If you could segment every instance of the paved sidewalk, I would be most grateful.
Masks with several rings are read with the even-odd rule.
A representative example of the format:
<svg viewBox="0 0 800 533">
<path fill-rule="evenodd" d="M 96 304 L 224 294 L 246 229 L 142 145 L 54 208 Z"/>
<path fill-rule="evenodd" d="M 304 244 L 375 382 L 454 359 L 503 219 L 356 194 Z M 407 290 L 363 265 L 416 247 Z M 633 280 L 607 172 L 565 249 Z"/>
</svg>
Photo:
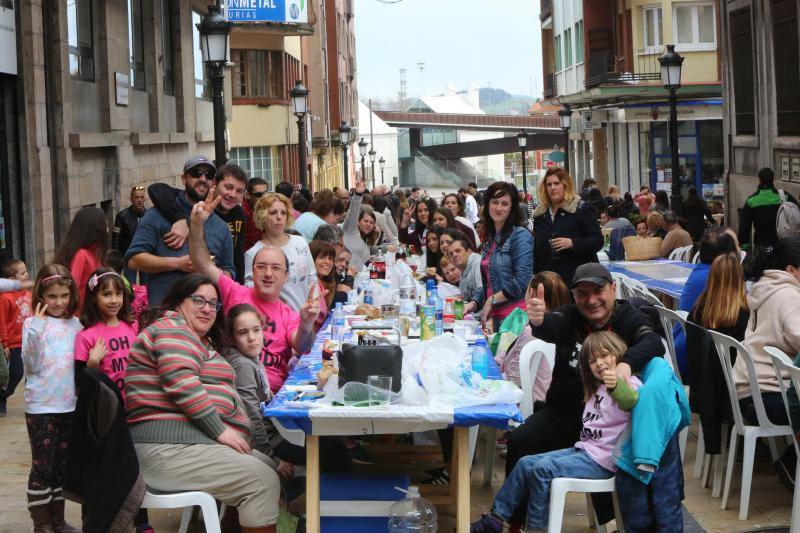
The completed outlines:
<svg viewBox="0 0 800 533">
<path fill-rule="evenodd" d="M 779 484 L 770 462 L 757 459 L 753 481 L 749 519 L 743 522 L 738 520 L 738 502 L 741 465 L 737 465 L 728 511 L 720 510 L 720 499 L 711 498 L 711 489 L 701 488 L 698 480 L 691 478 L 696 439 L 690 436 L 687 448 L 685 499 L 684 504 L 689 513 L 685 520 L 685 531 L 689 533 L 710 532 L 729 533 L 749 531 L 765 528 L 788 527 L 792 495 Z M 0 533 L 19 533 L 31 531 L 32 525 L 25 504 L 25 492 L 30 464 L 30 450 L 24 421 L 22 389 L 10 399 L 8 416 L 0 419 L 0 511 Z M 491 487 L 482 487 L 482 468 L 473 468 L 472 495 L 472 514 L 475 519 L 490 507 L 493 496 L 503 482 L 503 459 L 496 454 L 494 475 Z M 584 495 L 569 495 L 565 509 L 564 532 L 588 532 Z M 157 533 L 177 532 L 180 514 L 174 511 L 154 510 L 149 514 Z M 67 502 L 67 519 L 76 527 L 80 522 L 80 509 L 77 504 Z M 452 531 L 452 518 L 440 516 L 440 531 Z M 193 524 L 189 531 L 202 531 L 202 525 Z"/>
</svg>

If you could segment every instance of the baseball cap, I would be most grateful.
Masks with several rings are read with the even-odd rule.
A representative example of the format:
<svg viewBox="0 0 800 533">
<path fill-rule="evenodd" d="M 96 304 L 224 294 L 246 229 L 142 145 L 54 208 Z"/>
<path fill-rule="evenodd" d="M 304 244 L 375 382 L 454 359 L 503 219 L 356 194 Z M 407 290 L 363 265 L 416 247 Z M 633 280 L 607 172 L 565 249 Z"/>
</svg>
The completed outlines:
<svg viewBox="0 0 800 533">
<path fill-rule="evenodd" d="M 578 267 L 575 272 L 570 288 L 573 288 L 581 282 L 589 282 L 602 287 L 608 283 L 613 283 L 613 278 L 606 267 L 598 263 L 587 263 Z"/>
<path fill-rule="evenodd" d="M 213 169 L 214 172 L 216 172 L 216 167 L 210 159 L 203 155 L 196 155 L 187 160 L 184 166 L 183 171 L 184 174 L 193 168 L 203 165 L 207 166 Z"/>
</svg>

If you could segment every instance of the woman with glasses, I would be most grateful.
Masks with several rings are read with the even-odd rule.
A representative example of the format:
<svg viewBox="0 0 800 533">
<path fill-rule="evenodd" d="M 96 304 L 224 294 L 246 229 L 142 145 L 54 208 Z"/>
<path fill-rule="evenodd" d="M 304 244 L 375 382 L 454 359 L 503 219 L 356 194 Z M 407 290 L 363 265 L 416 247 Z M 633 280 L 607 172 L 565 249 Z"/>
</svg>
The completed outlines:
<svg viewBox="0 0 800 533">
<path fill-rule="evenodd" d="M 144 314 L 142 322 L 143 329 L 130 352 L 126 383 L 128 423 L 144 478 L 148 487 L 167 492 L 194 490 L 206 492 L 227 505 L 237 508 L 242 531 L 250 533 L 276 532 L 280 486 L 276 472 L 268 466 L 269 458 L 251 448 L 249 420 L 237 395 L 233 369 L 217 350 L 222 348 L 222 328 L 218 317 L 221 301 L 220 290 L 211 278 L 202 274 L 189 274 L 176 282 L 159 306 Z"/>
<path fill-rule="evenodd" d="M 308 243 L 302 236 L 286 234 L 285 229 L 294 223 L 291 203 L 284 195 L 276 193 L 266 193 L 258 199 L 255 205 L 253 216 L 255 224 L 262 232 L 262 238 L 246 251 L 244 261 L 246 286 L 253 287 L 253 263 L 256 256 L 263 247 L 270 245 L 280 248 L 285 254 L 289 264 L 289 273 L 287 282 L 282 286 L 281 297 L 295 311 L 299 310 L 305 301 L 310 288 L 316 285 L 317 277 L 313 260 Z"/>
</svg>

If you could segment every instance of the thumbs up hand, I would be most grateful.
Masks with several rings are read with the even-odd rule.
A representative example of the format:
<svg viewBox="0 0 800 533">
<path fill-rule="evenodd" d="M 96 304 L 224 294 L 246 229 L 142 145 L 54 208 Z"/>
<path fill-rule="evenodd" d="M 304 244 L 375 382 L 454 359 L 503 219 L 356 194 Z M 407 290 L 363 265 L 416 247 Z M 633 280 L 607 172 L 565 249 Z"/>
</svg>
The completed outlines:
<svg viewBox="0 0 800 533">
<path fill-rule="evenodd" d="M 546 307 L 544 297 L 544 286 L 541 284 L 537 286 L 536 291 L 529 289 L 526 298 L 527 302 L 526 309 L 531 324 L 536 327 L 540 326 L 543 322 L 544 316 L 546 311 Z"/>
</svg>

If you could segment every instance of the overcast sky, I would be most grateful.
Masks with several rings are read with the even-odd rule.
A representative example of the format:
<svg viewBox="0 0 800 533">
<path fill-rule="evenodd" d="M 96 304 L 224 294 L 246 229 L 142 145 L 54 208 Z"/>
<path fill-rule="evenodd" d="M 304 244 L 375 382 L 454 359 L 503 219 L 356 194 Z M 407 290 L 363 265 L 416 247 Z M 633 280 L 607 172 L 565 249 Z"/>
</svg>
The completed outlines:
<svg viewBox="0 0 800 533">
<path fill-rule="evenodd" d="M 376 0 L 355 0 L 355 21 L 359 94 L 363 98 L 396 98 L 399 88 L 399 68 L 407 68 L 407 96 L 441 94 L 449 83 L 463 90 L 471 83 L 503 89 L 513 94 L 541 96 L 542 80 L 540 42 L 539 0 L 403 0 L 394 4 L 386 4 Z M 426 63 L 421 77 L 418 66 L 419 62 Z"/>
</svg>

